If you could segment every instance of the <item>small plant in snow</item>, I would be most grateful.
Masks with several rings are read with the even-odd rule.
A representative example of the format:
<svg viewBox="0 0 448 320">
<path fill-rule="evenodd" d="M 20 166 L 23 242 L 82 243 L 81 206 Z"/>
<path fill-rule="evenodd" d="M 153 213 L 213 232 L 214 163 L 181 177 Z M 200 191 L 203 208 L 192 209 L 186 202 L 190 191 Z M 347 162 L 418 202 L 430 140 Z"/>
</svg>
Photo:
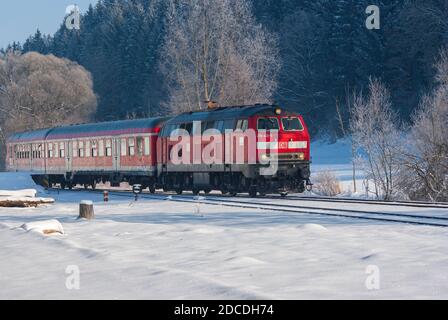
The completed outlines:
<svg viewBox="0 0 448 320">
<path fill-rule="evenodd" d="M 334 173 L 330 171 L 322 171 L 317 174 L 314 178 L 314 186 L 313 190 L 318 194 L 324 196 L 334 196 L 338 195 L 342 193 L 342 188 L 341 184 Z"/>
</svg>

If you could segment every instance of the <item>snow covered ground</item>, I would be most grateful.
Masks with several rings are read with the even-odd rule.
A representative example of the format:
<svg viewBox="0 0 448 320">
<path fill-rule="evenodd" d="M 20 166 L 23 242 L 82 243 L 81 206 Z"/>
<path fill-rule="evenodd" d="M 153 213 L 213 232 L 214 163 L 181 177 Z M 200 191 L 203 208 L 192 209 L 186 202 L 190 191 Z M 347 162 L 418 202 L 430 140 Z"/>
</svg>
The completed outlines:
<svg viewBox="0 0 448 320">
<path fill-rule="evenodd" d="M 56 193 L 37 188 L 39 197 L 55 198 L 56 204 L 24 209 L 0 208 L 0 299 L 272 299 L 403 299 L 448 299 L 448 230 L 444 228 L 417 226 L 341 218 L 214 206 L 196 203 L 188 204 L 165 200 L 139 200 L 111 195 L 111 202 L 104 204 L 101 195 L 77 191 Z M 314 156 L 315 169 L 336 168 L 338 176 L 343 177 L 350 164 L 331 155 L 341 146 L 322 146 Z M 0 173 L 0 189 L 31 189 L 36 187 L 27 174 Z M 21 228 L 24 223 L 57 219 L 63 226 L 64 234 L 48 236 Z M 94 200 L 96 219 L 92 221 L 77 220 L 80 200 Z M 334 162 L 326 162 L 327 154 Z M 418 208 L 422 214 L 427 209 Z"/>
</svg>

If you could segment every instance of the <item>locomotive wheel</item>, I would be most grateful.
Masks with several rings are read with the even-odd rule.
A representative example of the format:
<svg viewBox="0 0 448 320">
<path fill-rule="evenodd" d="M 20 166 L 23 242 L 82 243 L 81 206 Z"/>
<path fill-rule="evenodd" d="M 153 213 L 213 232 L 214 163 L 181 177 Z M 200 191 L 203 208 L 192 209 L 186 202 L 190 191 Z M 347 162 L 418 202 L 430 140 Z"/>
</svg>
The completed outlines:
<svg viewBox="0 0 448 320">
<path fill-rule="evenodd" d="M 211 193 L 211 189 L 208 189 L 204 190 L 204 193 L 207 195 Z"/>
<path fill-rule="evenodd" d="M 200 190 L 197 188 L 193 188 L 192 192 L 194 193 L 192 194 L 196 196 L 199 195 Z"/>
<path fill-rule="evenodd" d="M 96 190 L 96 182 L 94 182 L 91 184 L 92 190 Z"/>
<path fill-rule="evenodd" d="M 229 192 L 229 194 L 232 198 L 233 197 L 237 196 L 238 193 L 234 191 L 230 191 L 232 192 Z"/>
<path fill-rule="evenodd" d="M 86 191 L 89 187 L 89 185 L 88 184 L 84 184 L 84 188 Z"/>
<path fill-rule="evenodd" d="M 155 186 L 151 186 L 149 187 L 149 191 L 151 194 L 155 194 L 156 190 Z"/>
<path fill-rule="evenodd" d="M 183 191 L 181 188 L 177 188 L 179 189 L 176 189 L 176 194 L 181 195 L 182 195 Z"/>
<path fill-rule="evenodd" d="M 66 184 L 67 183 L 63 182 L 59 185 L 61 185 L 61 188 L 62 190 L 66 189 Z"/>
<path fill-rule="evenodd" d="M 288 194 L 288 192 L 284 192 L 280 193 L 280 194 L 282 198 L 286 198 Z"/>
</svg>

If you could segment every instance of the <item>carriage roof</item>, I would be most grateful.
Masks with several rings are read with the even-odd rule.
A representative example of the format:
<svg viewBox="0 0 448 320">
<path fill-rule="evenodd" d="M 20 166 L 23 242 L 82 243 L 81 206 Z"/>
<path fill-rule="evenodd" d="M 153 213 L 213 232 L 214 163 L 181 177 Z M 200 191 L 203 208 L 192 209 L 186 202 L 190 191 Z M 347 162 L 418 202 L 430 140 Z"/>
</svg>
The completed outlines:
<svg viewBox="0 0 448 320">
<path fill-rule="evenodd" d="M 63 139 L 78 138 L 96 136 L 104 136 L 126 134 L 136 134 L 156 132 L 156 129 L 168 118 L 148 118 L 144 119 L 128 120 L 87 124 L 72 125 L 34 131 L 15 134 L 8 139 L 9 142 L 14 142 L 37 141 Z"/>
</svg>

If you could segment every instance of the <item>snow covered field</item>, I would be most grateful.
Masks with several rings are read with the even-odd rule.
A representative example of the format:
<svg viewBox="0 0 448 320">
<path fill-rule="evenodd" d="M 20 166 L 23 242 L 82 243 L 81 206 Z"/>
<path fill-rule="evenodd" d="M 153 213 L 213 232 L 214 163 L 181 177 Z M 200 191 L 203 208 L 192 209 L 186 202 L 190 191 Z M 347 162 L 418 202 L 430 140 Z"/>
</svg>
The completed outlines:
<svg viewBox="0 0 448 320">
<path fill-rule="evenodd" d="M 101 195 L 83 192 L 46 192 L 38 187 L 38 196 L 55 198 L 56 204 L 24 209 L 0 208 L 0 299 L 269 299 L 379 299 L 420 298 L 448 299 L 448 230 L 444 228 L 417 226 L 311 215 L 182 203 L 165 200 L 139 200 L 111 195 L 111 202 L 104 204 Z M 343 154 L 343 146 L 321 146 L 314 157 L 314 169 L 337 168 L 338 177 L 344 177 L 350 165 L 342 156 L 334 158 L 333 153 Z M 25 223 L 56 219 L 62 224 L 65 234 L 46 236 L 39 233 L 18 228 Z M 36 188 L 27 174 L 0 173 L 0 189 L 23 189 Z M 95 204 L 96 221 L 76 220 L 80 200 L 92 200 Z M 415 209 L 422 213 L 427 209 Z"/>
</svg>

